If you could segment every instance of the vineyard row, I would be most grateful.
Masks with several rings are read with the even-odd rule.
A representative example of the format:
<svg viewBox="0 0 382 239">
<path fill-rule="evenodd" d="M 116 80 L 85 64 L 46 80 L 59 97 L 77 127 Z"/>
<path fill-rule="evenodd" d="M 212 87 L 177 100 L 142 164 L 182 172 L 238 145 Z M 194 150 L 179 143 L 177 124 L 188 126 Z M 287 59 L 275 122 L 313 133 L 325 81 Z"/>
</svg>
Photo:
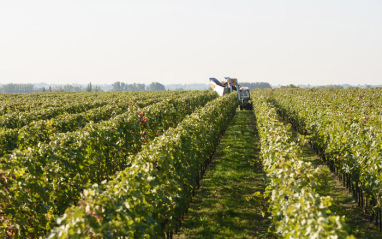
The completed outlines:
<svg viewBox="0 0 382 239">
<path fill-rule="evenodd" d="M 259 91 L 253 91 L 252 96 L 256 118 L 258 131 L 260 136 L 262 164 L 267 177 L 267 185 L 265 196 L 269 202 L 269 210 L 272 215 L 272 221 L 271 230 L 275 236 L 286 238 L 346 238 L 349 234 L 349 227 L 345 224 L 345 219 L 332 213 L 329 209 L 331 198 L 321 196 L 316 193 L 321 181 L 324 181 L 324 170 L 320 167 L 314 167 L 311 162 L 306 162 L 299 157 L 299 147 L 294 140 L 291 139 L 291 131 L 283 123 L 279 121 L 276 109 L 269 104 L 267 98 Z"/>
<path fill-rule="evenodd" d="M 142 111 L 136 108 L 129 108 L 127 112 L 117 116 L 112 119 L 98 123 L 91 122 L 82 129 L 77 131 L 54 135 L 48 143 L 42 143 L 35 147 L 24 150 L 16 150 L 10 155 L 3 157 L 1 163 L 2 179 L 1 183 L 5 186 L 0 189 L 0 198 L 2 218 L 1 232 L 5 233 L 12 230 L 20 237 L 38 237 L 55 225 L 54 219 L 56 215 L 63 213 L 68 206 L 77 202 L 83 189 L 89 184 L 98 183 L 107 180 L 117 172 L 131 166 L 132 161 L 129 157 L 139 152 L 142 146 L 164 132 L 170 127 L 175 127 L 187 115 L 218 96 L 212 91 L 190 93 L 187 97 L 171 98 L 147 107 Z"/>
</svg>

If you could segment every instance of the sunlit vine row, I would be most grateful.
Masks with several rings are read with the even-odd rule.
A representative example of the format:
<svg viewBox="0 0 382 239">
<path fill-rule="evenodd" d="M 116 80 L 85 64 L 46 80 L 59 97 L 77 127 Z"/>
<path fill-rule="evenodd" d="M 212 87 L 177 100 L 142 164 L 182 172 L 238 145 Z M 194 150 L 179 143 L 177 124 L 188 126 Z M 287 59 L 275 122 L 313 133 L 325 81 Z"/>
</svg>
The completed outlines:
<svg viewBox="0 0 382 239">
<path fill-rule="evenodd" d="M 269 201 L 269 210 L 272 215 L 272 221 L 271 232 L 279 237 L 286 238 L 345 238 L 349 236 L 349 228 L 345 222 L 344 218 L 333 214 L 329 209 L 331 202 L 331 198 L 321 196 L 316 193 L 316 189 L 323 183 L 324 178 L 324 170 L 320 167 L 314 167 L 311 162 L 306 162 L 299 157 L 299 146 L 291 138 L 291 131 L 281 122 L 280 122 L 276 113 L 276 109 L 269 104 L 261 91 L 252 91 L 252 96 L 258 131 L 260 136 L 261 146 L 261 153 L 263 168 L 266 173 L 268 185 L 266 189 L 266 196 Z"/>
<path fill-rule="evenodd" d="M 17 238 L 34 237 L 41 235 L 55 225 L 55 215 L 62 213 L 67 207 L 77 201 L 84 187 L 89 183 L 99 183 L 110 178 L 116 172 L 130 166 L 131 162 L 128 157 L 140 151 L 143 144 L 149 142 L 162 133 L 169 127 L 175 127 L 184 117 L 218 96 L 213 91 L 206 91 L 200 92 L 196 91 L 181 97 L 173 97 L 143 109 L 129 107 L 127 111 L 109 120 L 96 123 L 91 122 L 81 129 L 73 132 L 55 134 L 48 143 L 42 143 L 37 146 L 23 150 L 16 150 L 10 155 L 3 157 L 1 164 L 2 175 L 0 193 L 1 217 L 2 223 L 1 232 L 5 234 L 11 230 Z"/>
</svg>

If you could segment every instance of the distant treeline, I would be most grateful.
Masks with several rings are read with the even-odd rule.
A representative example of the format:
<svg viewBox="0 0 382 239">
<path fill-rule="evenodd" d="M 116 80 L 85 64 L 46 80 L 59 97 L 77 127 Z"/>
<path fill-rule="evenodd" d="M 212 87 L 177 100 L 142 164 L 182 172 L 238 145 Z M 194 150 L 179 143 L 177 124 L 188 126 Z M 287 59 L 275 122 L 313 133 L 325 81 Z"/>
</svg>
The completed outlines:
<svg viewBox="0 0 382 239">
<path fill-rule="evenodd" d="M 112 91 L 163 91 L 165 90 L 165 86 L 164 85 L 157 82 L 153 82 L 147 86 L 145 84 L 135 83 L 129 84 L 117 81 L 118 82 L 113 83 L 112 86 Z"/>
<path fill-rule="evenodd" d="M 78 85 L 58 85 L 46 87 L 42 87 L 36 88 L 34 84 L 15 84 L 11 83 L 0 86 L 0 93 L 28 93 L 51 92 L 99 92 L 103 90 L 98 86 L 93 86 L 91 82 L 85 87 Z M 157 82 L 153 82 L 148 85 L 136 83 L 130 84 L 126 84 L 122 82 L 115 82 L 109 90 L 112 91 L 165 91 L 165 86 Z"/>
<path fill-rule="evenodd" d="M 316 88 L 333 89 L 337 88 L 339 89 L 343 89 L 344 87 L 340 85 L 325 85 L 310 87 L 311 86 L 305 87 L 300 87 L 299 85 L 297 86 L 293 84 L 288 84 L 290 85 L 280 86 L 280 88 Z"/>
<path fill-rule="evenodd" d="M 49 92 L 98 92 L 102 90 L 97 86 L 93 87 L 91 83 L 90 83 L 84 88 L 80 86 L 75 86 L 67 84 L 68 85 L 62 85 L 37 88 L 32 84 L 17 84 L 9 83 L 11 84 L 7 84 L 0 86 L 0 93 L 28 93 Z"/>
<path fill-rule="evenodd" d="M 54 84 L 50 86 L 44 83 L 34 84 L 17 84 L 9 83 L 11 84 L 0 85 L 0 93 L 29 93 L 52 92 L 89 92 L 112 91 L 153 91 L 176 90 L 201 90 L 210 89 L 209 84 L 192 83 L 190 84 L 174 84 L 164 85 L 157 82 L 153 82 L 148 85 L 141 83 L 130 83 L 132 84 L 117 81 L 112 84 L 98 86 L 96 85 L 94 86 L 90 83 L 86 85 L 82 85 L 76 84 L 72 85 L 68 84 L 64 85 L 56 85 Z M 261 82 L 255 83 L 248 83 L 244 82 L 239 85 L 250 87 L 248 88 L 253 89 L 258 88 L 262 89 L 267 88 L 271 88 L 270 84 Z"/>
<path fill-rule="evenodd" d="M 11 84 L 2 85 L 4 86 L 0 87 L 0 92 L 3 93 L 30 93 L 35 92 L 34 85 L 32 84 L 17 84 L 9 83 Z"/>
<path fill-rule="evenodd" d="M 256 82 L 252 83 L 244 82 L 239 82 L 239 85 L 246 87 L 248 87 L 250 89 L 255 89 L 260 88 L 258 89 L 272 88 L 270 84 L 265 82 Z"/>
<path fill-rule="evenodd" d="M 332 89 L 339 89 L 354 88 L 358 87 L 359 88 L 368 88 L 381 87 L 377 85 L 364 85 L 352 86 L 347 84 L 339 85 L 334 84 L 326 85 L 310 86 L 312 85 L 297 85 L 297 86 L 293 84 L 288 84 L 290 85 L 280 86 L 280 88 L 315 88 Z"/>
</svg>

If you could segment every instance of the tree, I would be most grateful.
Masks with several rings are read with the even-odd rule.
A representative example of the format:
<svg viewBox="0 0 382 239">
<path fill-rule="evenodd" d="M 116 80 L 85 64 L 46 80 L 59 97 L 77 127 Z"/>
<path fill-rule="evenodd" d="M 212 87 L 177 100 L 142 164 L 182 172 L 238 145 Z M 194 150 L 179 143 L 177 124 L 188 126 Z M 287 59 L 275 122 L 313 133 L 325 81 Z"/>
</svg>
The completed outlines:
<svg viewBox="0 0 382 239">
<path fill-rule="evenodd" d="M 93 91 L 96 92 L 101 92 L 102 91 L 100 87 L 96 85 Z"/>
<path fill-rule="evenodd" d="M 126 89 L 125 90 L 126 84 L 122 82 L 120 84 L 120 91 L 125 91 Z"/>
<path fill-rule="evenodd" d="M 125 90 L 128 91 L 145 91 L 145 84 L 135 83 L 131 84 L 126 84 L 125 86 Z"/>
<path fill-rule="evenodd" d="M 85 90 L 85 92 L 92 92 L 92 88 L 91 81 L 87 86 Z"/>
<path fill-rule="evenodd" d="M 64 87 L 61 85 L 57 85 L 56 87 L 55 85 L 54 91 L 57 92 L 64 92 Z"/>
<path fill-rule="evenodd" d="M 148 91 L 164 91 L 165 89 L 164 85 L 161 84 L 157 82 L 152 82 L 147 88 Z"/>
<path fill-rule="evenodd" d="M 112 90 L 115 91 L 121 91 L 121 82 L 118 81 L 114 83 L 113 82 L 112 87 L 113 87 Z"/>
<path fill-rule="evenodd" d="M 145 91 L 146 86 L 144 85 L 146 84 L 136 84 L 137 91 Z"/>
</svg>

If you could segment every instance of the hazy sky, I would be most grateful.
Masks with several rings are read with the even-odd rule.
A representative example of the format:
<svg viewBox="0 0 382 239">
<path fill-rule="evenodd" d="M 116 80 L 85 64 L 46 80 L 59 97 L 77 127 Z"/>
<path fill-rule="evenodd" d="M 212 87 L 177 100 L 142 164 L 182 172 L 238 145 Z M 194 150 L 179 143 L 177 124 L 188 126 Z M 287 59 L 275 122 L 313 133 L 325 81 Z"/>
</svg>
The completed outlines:
<svg viewBox="0 0 382 239">
<path fill-rule="evenodd" d="M 0 0 L 0 83 L 87 83 L 100 84 L 121 81 L 127 83 L 149 83 L 155 81 L 165 84 L 209 83 L 208 77 L 215 77 L 222 80 L 225 76 L 236 77 L 240 81 L 251 82 L 264 81 L 273 84 L 382 84 L 382 0 L 376 0 L 247 0 L 166 0 L 39 0 Z"/>
</svg>

